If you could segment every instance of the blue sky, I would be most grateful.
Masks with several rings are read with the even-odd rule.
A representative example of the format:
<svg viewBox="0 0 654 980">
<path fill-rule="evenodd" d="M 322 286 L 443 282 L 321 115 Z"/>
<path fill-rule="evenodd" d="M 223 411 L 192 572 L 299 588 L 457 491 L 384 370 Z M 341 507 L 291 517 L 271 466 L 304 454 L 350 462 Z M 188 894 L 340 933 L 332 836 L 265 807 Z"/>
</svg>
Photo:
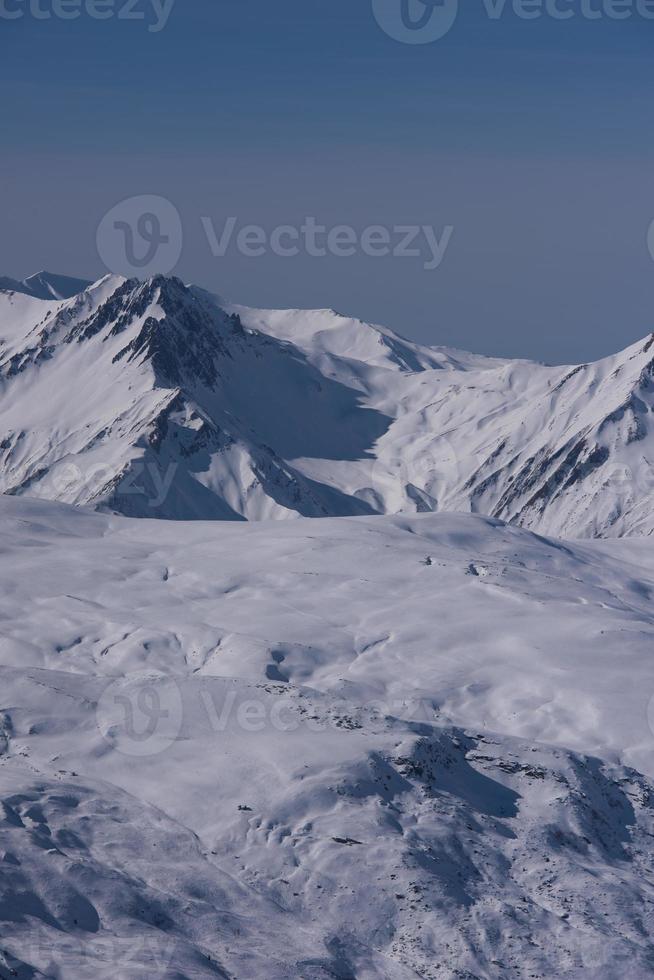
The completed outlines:
<svg viewBox="0 0 654 980">
<path fill-rule="evenodd" d="M 654 329 L 654 262 L 647 248 L 647 231 L 654 217 L 654 19 L 584 19 L 578 0 L 571 20 L 523 20 L 507 5 L 501 18 L 490 20 L 481 0 L 462 0 L 455 26 L 441 39 L 425 45 L 403 44 L 385 34 L 373 16 L 371 0 L 176 0 L 166 27 L 154 34 L 142 20 L 35 19 L 24 0 L 24 17 L 0 21 L 3 153 L 0 162 L 3 231 L 0 243 L 0 274 L 22 276 L 41 268 L 94 277 L 105 271 L 95 248 L 96 229 L 105 212 L 124 197 L 159 194 L 174 203 L 182 218 L 185 242 L 176 273 L 240 302 L 265 306 L 330 306 L 392 327 L 423 342 L 554 361 L 586 360 L 616 350 Z M 231 248 L 223 258 L 211 255 L 200 219 L 209 216 L 218 228 L 228 216 L 269 229 L 281 224 L 299 225 L 307 214 L 326 225 L 428 225 L 455 228 L 442 264 L 432 271 L 411 257 L 245 256 Z M 135 9 L 154 20 L 150 0 L 139 0 Z M 20 0 L 4 0 L 4 9 L 19 9 Z"/>
</svg>

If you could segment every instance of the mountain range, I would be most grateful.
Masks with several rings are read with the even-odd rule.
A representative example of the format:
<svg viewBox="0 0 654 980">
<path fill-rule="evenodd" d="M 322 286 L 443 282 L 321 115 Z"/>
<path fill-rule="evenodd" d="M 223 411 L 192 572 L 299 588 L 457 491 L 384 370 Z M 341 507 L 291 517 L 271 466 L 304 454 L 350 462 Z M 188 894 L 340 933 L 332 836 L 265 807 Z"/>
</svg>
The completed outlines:
<svg viewBox="0 0 654 980">
<path fill-rule="evenodd" d="M 594 364 L 558 367 L 421 346 L 390 331 L 329 311 L 264 311 L 234 305 L 176 278 L 76 280 L 44 273 L 0 288 L 0 980 L 233 980 L 486 980 L 651 978 L 654 974 L 654 763 L 652 487 L 654 336 Z"/>
<path fill-rule="evenodd" d="M 451 511 L 485 514 L 545 534 L 572 537 L 651 535 L 654 531 L 654 334 L 613 356 L 590 364 L 558 366 L 470 354 L 449 348 L 420 346 L 387 329 L 328 310 L 259 310 L 231 304 L 204 290 L 161 275 L 144 282 L 109 275 L 94 283 L 41 272 L 21 282 L 0 278 L 0 493 L 38 497 L 134 516 L 189 520 L 346 516 Z"/>
</svg>

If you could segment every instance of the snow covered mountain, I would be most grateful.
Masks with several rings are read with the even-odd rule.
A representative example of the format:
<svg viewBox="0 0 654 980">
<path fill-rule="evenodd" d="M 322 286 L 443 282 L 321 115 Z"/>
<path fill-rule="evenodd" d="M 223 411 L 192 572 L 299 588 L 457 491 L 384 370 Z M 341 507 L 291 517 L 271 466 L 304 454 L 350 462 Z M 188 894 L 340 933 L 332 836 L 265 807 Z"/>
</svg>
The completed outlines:
<svg viewBox="0 0 654 980">
<path fill-rule="evenodd" d="M 90 281 L 41 271 L 20 281 L 5 277 L 0 277 L 0 290 L 18 292 L 37 298 L 47 300 L 58 300 L 70 298 L 82 292 L 92 284 Z"/>
<path fill-rule="evenodd" d="M 559 543 L 484 517 L 445 514 L 243 523 L 185 523 L 126 519 L 39 501 L 0 496 L 0 977 L 39 980 L 187 980 L 212 977 L 260 980 L 545 980 L 644 980 L 654 972 L 654 798 L 652 665 L 654 560 L 648 540 Z"/>
<path fill-rule="evenodd" d="M 38 283 L 0 285 L 0 492 L 40 497 L 138 516 L 183 519 L 251 519 L 456 511 L 486 514 L 542 532 L 571 537 L 646 535 L 654 533 L 654 334 L 613 357 L 592 364 L 560 367 L 477 356 L 449 349 L 420 347 L 387 330 L 329 311 L 262 311 L 230 305 L 202 290 L 162 276 L 144 283 L 109 276 L 90 286 L 42 273 Z"/>
<path fill-rule="evenodd" d="M 205 980 L 402 980 L 643 979 L 654 975 L 653 555 L 653 486 L 654 336 L 594 365 L 552 367 L 412 344 L 392 332 L 330 311 L 261 311 L 233 305 L 165 276 L 142 282 L 109 276 L 82 287 L 45 275 L 0 289 L 0 980 Z M 627 540 L 560 541 L 542 534 L 550 529 L 572 537 L 631 537 Z"/>
</svg>

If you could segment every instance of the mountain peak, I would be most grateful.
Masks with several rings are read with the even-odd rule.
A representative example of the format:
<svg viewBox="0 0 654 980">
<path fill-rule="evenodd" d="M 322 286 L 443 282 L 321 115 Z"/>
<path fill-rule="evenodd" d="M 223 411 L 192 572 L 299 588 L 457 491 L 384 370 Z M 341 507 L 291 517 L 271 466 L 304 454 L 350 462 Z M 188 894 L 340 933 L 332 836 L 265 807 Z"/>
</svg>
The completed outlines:
<svg viewBox="0 0 654 980">
<path fill-rule="evenodd" d="M 48 300 L 62 300 L 70 298 L 82 292 L 91 285 L 91 281 L 48 272 L 43 270 L 20 281 L 4 278 L 0 279 L 0 290 L 8 290 L 23 293 L 37 299 Z"/>
<path fill-rule="evenodd" d="M 148 516 L 207 519 L 226 516 L 251 518 L 448 510 L 480 512 L 545 533 L 571 537 L 654 533 L 654 333 L 608 358 L 581 366 L 553 366 L 479 356 L 416 344 L 387 329 L 329 310 L 260 310 L 221 304 L 211 293 L 160 274 L 144 280 L 107 276 L 92 284 L 42 271 L 19 283 L 0 279 L 0 286 L 49 299 L 42 304 L 5 295 L 0 352 L 0 492 L 33 494 L 136 513 L 134 497 L 117 491 L 135 460 L 172 477 L 171 498 Z M 65 476 L 67 467 L 108 475 L 102 487 L 68 486 Z"/>
</svg>

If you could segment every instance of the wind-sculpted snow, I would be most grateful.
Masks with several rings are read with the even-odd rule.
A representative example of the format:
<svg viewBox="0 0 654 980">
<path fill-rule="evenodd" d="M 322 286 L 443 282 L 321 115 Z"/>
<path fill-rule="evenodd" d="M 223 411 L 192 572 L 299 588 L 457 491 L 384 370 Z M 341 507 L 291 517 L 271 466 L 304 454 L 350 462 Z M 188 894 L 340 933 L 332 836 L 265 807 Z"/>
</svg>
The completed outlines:
<svg viewBox="0 0 654 980">
<path fill-rule="evenodd" d="M 654 971 L 654 839 L 652 667 L 654 560 L 647 540 L 562 543 L 488 518 L 433 514 L 248 523 L 182 523 L 125 519 L 40 501 L 0 497 L 0 978 L 286 978 L 370 980 L 650 977 Z"/>
<path fill-rule="evenodd" d="M 654 531 L 654 336 L 596 364 L 558 367 L 477 356 L 449 349 L 420 347 L 391 332 L 330 311 L 263 311 L 228 305 L 201 289 L 159 276 L 145 283 L 108 276 L 92 285 L 43 273 L 22 284 L 0 279 L 0 490 L 138 516 L 181 519 L 259 519 L 448 511 L 488 514 L 534 530 L 569 537 L 649 535 Z"/>
</svg>

